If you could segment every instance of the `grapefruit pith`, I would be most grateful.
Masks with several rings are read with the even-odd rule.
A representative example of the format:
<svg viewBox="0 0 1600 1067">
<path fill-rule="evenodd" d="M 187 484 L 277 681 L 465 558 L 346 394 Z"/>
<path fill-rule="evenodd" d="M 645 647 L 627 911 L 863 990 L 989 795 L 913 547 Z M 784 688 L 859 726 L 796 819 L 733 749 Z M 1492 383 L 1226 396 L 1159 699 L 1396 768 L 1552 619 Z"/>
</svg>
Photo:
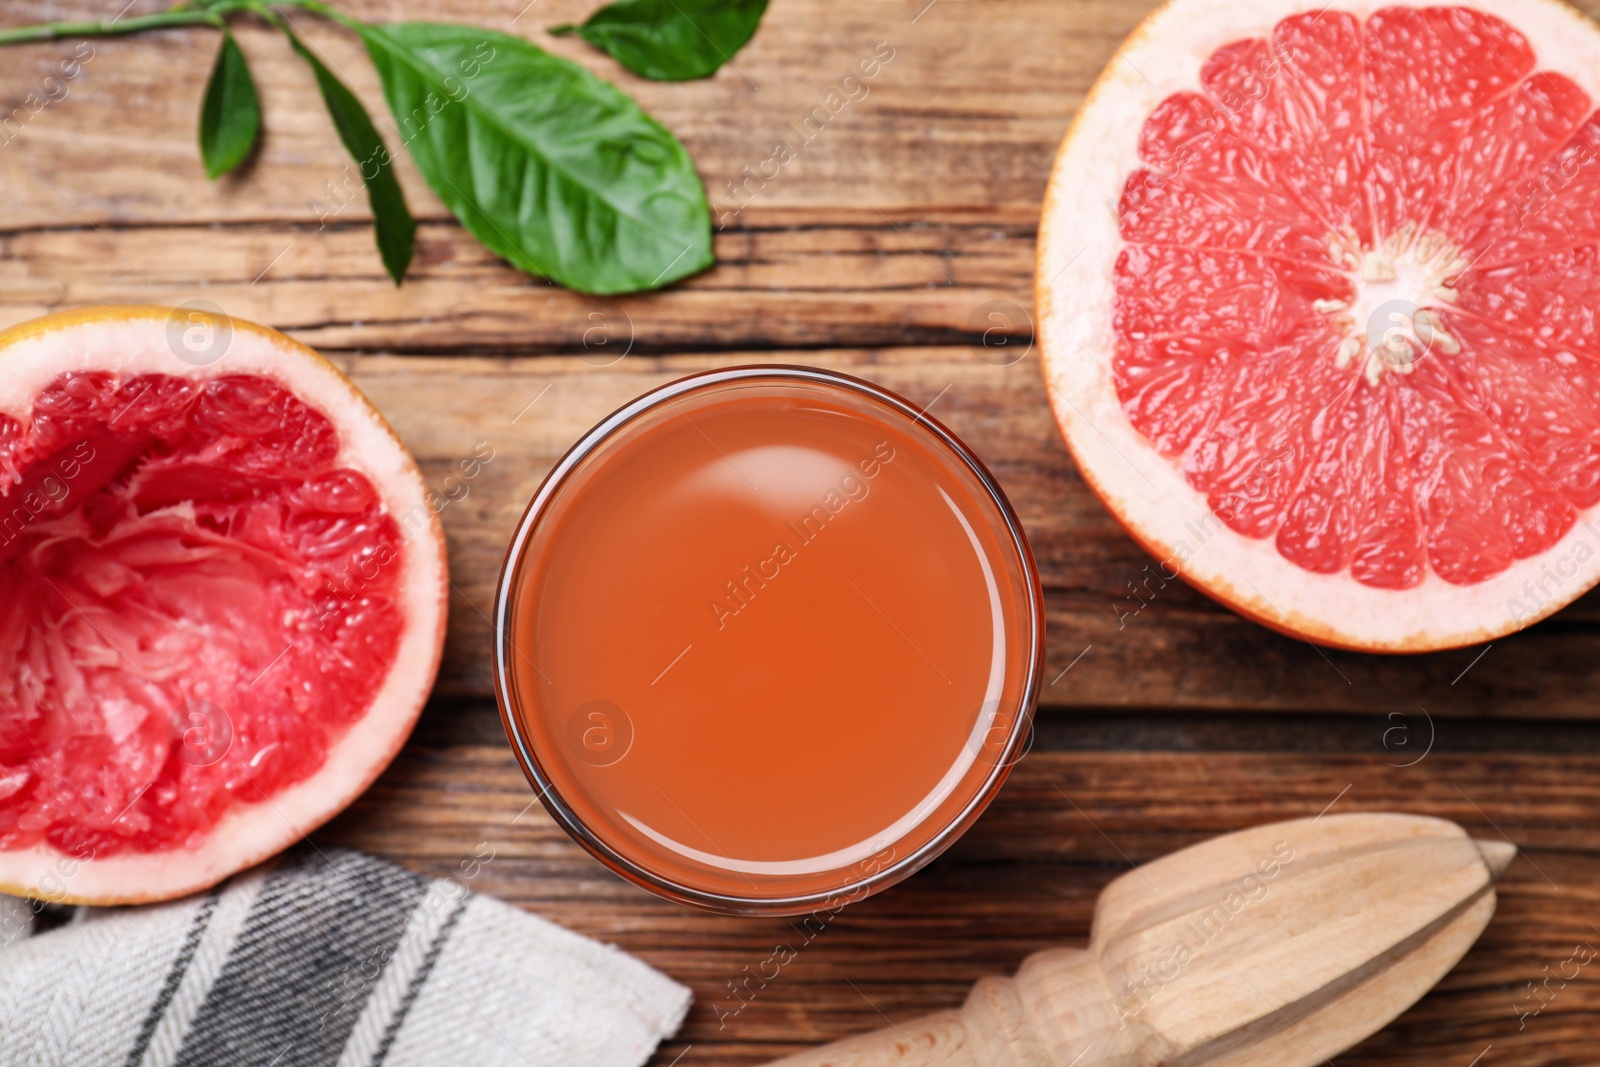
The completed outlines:
<svg viewBox="0 0 1600 1067">
<path fill-rule="evenodd" d="M 1600 276 L 1600 29 L 1555 0 L 1496 0 L 1442 7 L 1266 0 L 1171 0 L 1130 36 L 1085 102 L 1057 157 L 1042 218 L 1036 287 L 1044 371 L 1056 418 L 1087 482 L 1161 564 L 1247 616 L 1311 641 L 1374 651 L 1423 651 L 1486 641 L 1546 616 L 1600 581 L 1600 339 L 1595 320 Z"/>
<path fill-rule="evenodd" d="M 339 371 L 311 350 L 272 330 L 201 312 L 154 308 L 91 308 L 36 320 L 0 334 L 0 892 L 103 905 L 165 899 L 201 889 L 292 844 L 348 804 L 377 776 L 410 732 L 436 672 L 443 638 L 447 584 L 442 537 L 419 470 L 378 413 Z"/>
</svg>

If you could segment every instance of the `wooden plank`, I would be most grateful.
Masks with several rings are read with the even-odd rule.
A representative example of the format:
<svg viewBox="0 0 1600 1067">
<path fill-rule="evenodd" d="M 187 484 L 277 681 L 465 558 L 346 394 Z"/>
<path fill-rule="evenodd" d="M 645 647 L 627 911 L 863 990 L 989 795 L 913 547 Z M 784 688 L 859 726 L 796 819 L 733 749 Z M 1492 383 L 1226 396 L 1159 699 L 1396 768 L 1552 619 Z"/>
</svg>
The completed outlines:
<svg viewBox="0 0 1600 1067">
<path fill-rule="evenodd" d="M 245 20 L 240 36 L 263 94 L 267 138 L 246 174 L 214 184 L 203 180 L 194 145 L 195 111 L 214 40 L 206 31 L 177 31 L 91 44 L 95 52 L 59 99 L 30 116 L 25 100 L 78 45 L 53 42 L 6 51 L 11 75 L 0 80 L 0 120 L 21 108 L 0 131 L 0 182 L 7 190 L 7 216 L 0 224 L 0 325 L 80 303 L 212 301 L 237 315 L 283 326 L 322 347 L 397 350 L 571 350 L 580 348 L 596 311 L 619 323 L 642 350 L 847 346 L 964 341 L 997 325 L 1020 337 L 1029 332 L 1033 228 L 1050 161 L 1072 111 L 1111 48 L 1085 15 L 1114 36 L 1129 28 L 1139 9 L 1069 7 L 1033 0 L 985 9 L 986 34 L 968 33 L 973 6 L 959 0 L 853 5 L 840 0 L 807 0 L 777 8 L 736 65 L 703 82 L 662 86 L 633 77 L 577 40 L 549 38 L 539 27 L 583 15 L 580 0 L 543 4 L 512 24 L 524 4 L 449 1 L 429 15 L 522 32 L 622 83 L 683 137 L 697 160 L 719 218 L 719 269 L 663 294 L 608 302 L 588 300 L 522 275 L 489 256 L 452 222 L 407 162 L 401 178 L 424 225 L 411 281 L 397 292 L 382 277 L 364 207 L 307 72 L 272 33 Z M 883 39 L 896 56 L 805 146 L 791 130 Z M 382 115 L 375 76 L 350 36 L 302 17 L 307 37 Z M 103 13 L 93 2 L 9 4 L 7 23 Z M 787 137 L 798 156 L 769 183 L 747 177 Z M 398 4 L 367 3 L 351 9 L 380 19 L 412 15 Z M 1007 32 L 1038 42 L 1028 58 L 1011 54 Z"/>
<path fill-rule="evenodd" d="M 702 915 L 658 900 L 610 875 L 567 838 L 538 806 L 505 746 L 429 742 L 430 725 L 372 790 L 316 841 L 364 848 L 436 876 L 451 876 L 643 957 L 693 988 L 697 1001 L 682 1035 L 658 1054 L 655 1064 L 750 1064 L 881 1024 L 958 1004 L 975 977 L 1008 971 L 1038 946 L 1084 938 L 1096 893 L 1121 870 L 1217 833 L 1268 821 L 1333 812 L 1400 809 L 1454 819 L 1480 837 L 1508 837 L 1525 850 L 1502 881 L 1499 912 L 1475 950 L 1422 1004 L 1339 1063 L 1465 1065 L 1492 1043 L 1494 1065 L 1588 1063 L 1600 1001 L 1600 972 L 1590 963 L 1565 985 L 1553 981 L 1540 1015 L 1518 1016 L 1541 1006 L 1527 985 L 1560 970 L 1578 943 L 1600 949 L 1600 836 L 1592 817 L 1600 798 L 1600 752 L 1434 752 L 1410 768 L 1347 752 L 1036 751 L 1023 761 L 988 813 L 947 855 L 905 883 L 848 910 L 808 942 L 787 921 Z M 766 988 L 737 999 L 728 988 L 765 964 L 779 943 L 798 950 Z M 430 709 L 429 718 L 452 718 L 442 734 L 459 734 L 459 716 L 492 719 L 491 709 Z M 467 879 L 461 863 L 493 854 Z"/>
<path fill-rule="evenodd" d="M 611 299 L 589 298 L 528 277 L 499 262 L 454 224 L 426 223 L 419 232 L 416 260 L 404 286 L 397 289 L 384 277 L 369 224 L 339 221 L 320 232 L 314 222 L 71 226 L 0 232 L 0 328 L 64 306 L 127 302 L 175 305 L 203 299 L 242 319 L 272 323 L 320 349 L 401 352 L 571 352 L 602 359 L 627 348 L 639 352 L 782 349 L 917 344 L 1007 342 L 1023 349 L 1032 333 L 1031 300 L 1035 221 L 1031 208 L 983 214 L 944 208 L 937 217 L 901 213 L 881 216 L 867 208 L 760 208 L 716 236 L 718 267 L 664 293 Z"/>
<path fill-rule="evenodd" d="M 1154 3 L 1087 0 L 1072 6 L 1041 0 L 852 3 L 848 0 L 797 0 L 773 6 L 752 43 L 711 79 L 687 83 L 654 83 L 635 77 L 576 38 L 550 38 L 544 26 L 583 19 L 597 4 L 587 0 L 437 0 L 425 17 L 520 34 L 621 84 L 686 143 L 702 172 L 715 210 L 722 215 L 744 202 L 783 207 L 822 205 L 872 211 L 943 205 L 1020 205 L 1036 211 L 1051 157 L 1069 118 L 1118 41 Z M 267 139 L 259 158 L 242 179 L 207 184 L 196 159 L 195 124 L 201 90 L 216 46 L 214 33 L 184 29 L 94 44 L 93 56 L 64 99 L 33 114 L 0 157 L 0 182 L 8 192 L 8 227 L 96 222 L 315 220 L 308 200 L 330 201 L 326 183 L 342 184 L 346 162 L 306 69 L 270 30 L 245 18 L 239 35 L 261 91 Z M 288 13 L 307 39 L 392 131 L 371 66 L 353 36 L 303 14 Z M 1 103 L 9 113 L 76 46 L 51 42 L 8 51 Z M 115 14 L 100 0 L 14 0 L 6 5 L 5 24 Z M 351 0 L 340 8 L 373 20 L 418 18 L 416 6 L 392 0 Z M 445 217 L 408 161 L 400 175 L 408 196 L 423 216 Z M 785 138 L 796 156 L 769 181 L 751 178 Z M 855 89 L 839 83 L 875 54 L 893 56 Z M 822 122 L 795 133 L 832 92 L 841 92 Z M 129 14 L 163 8 L 165 0 L 137 0 Z M 359 196 L 340 216 L 367 217 Z"/>
<path fill-rule="evenodd" d="M 946 347 L 808 352 L 806 362 L 865 376 L 931 408 L 989 463 L 1020 513 L 1038 558 L 1046 590 L 1049 644 L 1044 702 L 1051 705 L 1324 710 L 1446 716 L 1585 717 L 1595 715 L 1592 694 L 1600 683 L 1600 664 L 1592 654 L 1600 597 L 1592 594 L 1550 621 L 1491 647 L 1399 658 L 1319 650 L 1242 620 L 1179 582 L 1140 588 L 1145 606 L 1131 596 L 1128 583 L 1145 583 L 1150 562 L 1080 481 L 1051 421 L 1033 358 L 997 367 L 995 349 Z M 514 525 L 548 467 L 595 421 L 641 392 L 694 370 L 771 360 L 769 353 L 666 357 L 631 356 L 604 367 L 583 358 L 341 357 L 342 364 L 396 425 L 441 496 L 457 495 L 442 510 L 456 587 L 441 692 L 482 697 L 491 692 L 489 622 L 494 582 Z M 486 447 L 494 455 L 474 480 L 461 482 L 458 464 Z"/>
</svg>

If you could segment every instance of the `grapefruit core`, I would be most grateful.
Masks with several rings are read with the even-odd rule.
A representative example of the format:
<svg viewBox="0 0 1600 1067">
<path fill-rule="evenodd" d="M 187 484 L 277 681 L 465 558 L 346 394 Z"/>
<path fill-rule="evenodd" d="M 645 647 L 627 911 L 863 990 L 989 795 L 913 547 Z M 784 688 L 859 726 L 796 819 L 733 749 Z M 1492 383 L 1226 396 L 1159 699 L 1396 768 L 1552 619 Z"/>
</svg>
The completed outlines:
<svg viewBox="0 0 1600 1067">
<path fill-rule="evenodd" d="M 1088 97 L 1058 153 L 1042 217 L 1036 281 L 1043 366 L 1054 414 L 1086 480 L 1162 566 L 1247 616 L 1286 633 L 1338 647 L 1395 652 L 1449 648 L 1489 640 L 1546 616 L 1600 581 L 1600 335 L 1595 320 L 1600 282 L 1600 30 L 1554 0 L 1489 0 L 1469 6 L 1421 7 L 1277 0 L 1171 0 L 1130 36 Z"/>
<path fill-rule="evenodd" d="M 347 805 L 379 774 L 409 734 L 436 673 L 443 638 L 447 583 L 441 531 L 416 464 L 377 412 L 343 375 L 315 352 L 275 331 L 203 312 L 157 308 L 91 308 L 37 319 L 0 334 L 0 892 L 100 905 L 166 899 L 202 889 L 291 845 Z"/>
</svg>

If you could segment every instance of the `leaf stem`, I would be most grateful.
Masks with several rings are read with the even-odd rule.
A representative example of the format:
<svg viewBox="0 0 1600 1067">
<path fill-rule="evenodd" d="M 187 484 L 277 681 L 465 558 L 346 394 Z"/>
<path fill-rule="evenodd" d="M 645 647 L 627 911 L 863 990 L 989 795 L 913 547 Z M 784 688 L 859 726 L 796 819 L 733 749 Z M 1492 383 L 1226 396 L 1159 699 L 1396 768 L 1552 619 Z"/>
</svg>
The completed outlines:
<svg viewBox="0 0 1600 1067">
<path fill-rule="evenodd" d="M 247 0 L 183 0 L 165 11 L 140 16 L 89 21 L 57 21 L 10 29 L 0 30 L 0 46 L 13 44 L 71 38 L 118 36 L 165 28 L 200 25 L 218 27 L 223 15 L 244 10 L 257 10 L 257 5 Z M 321 4 L 314 4 L 319 13 L 348 23 L 347 18 Z M 278 0 L 282 5 L 294 7 L 312 7 L 306 0 Z"/>
<path fill-rule="evenodd" d="M 188 25 L 209 24 L 212 17 L 210 13 L 190 10 L 174 10 L 147 15 L 114 20 L 88 21 L 58 21 L 0 31 L 0 45 L 67 38 L 112 36 L 135 33 L 153 29 Z"/>
</svg>

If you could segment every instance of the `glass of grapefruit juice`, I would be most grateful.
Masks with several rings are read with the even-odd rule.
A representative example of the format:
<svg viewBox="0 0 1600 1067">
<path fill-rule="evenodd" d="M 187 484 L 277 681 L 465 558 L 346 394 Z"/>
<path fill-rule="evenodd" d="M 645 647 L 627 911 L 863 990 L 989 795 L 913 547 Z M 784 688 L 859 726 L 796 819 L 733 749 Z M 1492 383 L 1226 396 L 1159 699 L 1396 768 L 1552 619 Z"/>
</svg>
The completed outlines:
<svg viewBox="0 0 1600 1067">
<path fill-rule="evenodd" d="M 695 374 L 640 397 L 596 425 L 555 466 L 530 503 L 508 553 L 496 594 L 496 686 L 503 722 L 519 760 L 552 816 L 603 864 L 642 887 L 685 904 L 731 913 L 797 914 L 851 902 L 903 879 L 938 855 L 976 819 L 1025 750 L 1042 667 L 1043 615 L 1039 576 L 1021 525 L 990 472 L 952 433 L 902 398 L 862 380 L 817 369 L 767 366 Z"/>
</svg>

